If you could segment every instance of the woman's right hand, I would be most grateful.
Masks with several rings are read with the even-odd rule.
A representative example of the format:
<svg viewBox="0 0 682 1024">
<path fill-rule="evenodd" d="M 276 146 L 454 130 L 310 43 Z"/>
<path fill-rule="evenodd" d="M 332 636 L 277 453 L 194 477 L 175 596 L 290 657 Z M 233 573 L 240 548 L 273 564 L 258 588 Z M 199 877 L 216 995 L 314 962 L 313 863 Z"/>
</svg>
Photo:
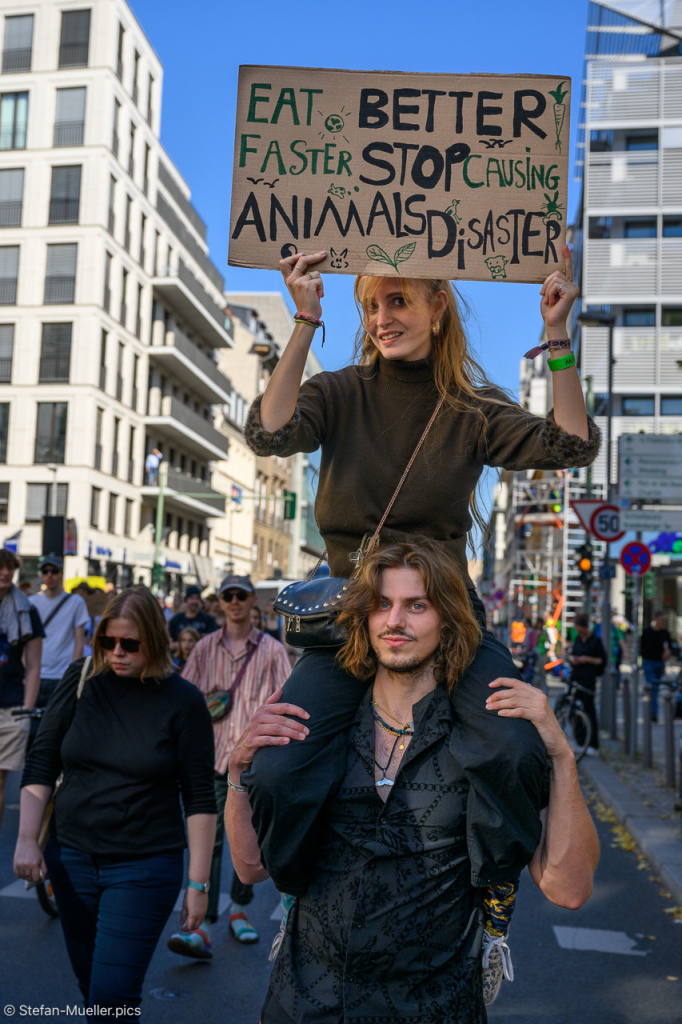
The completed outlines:
<svg viewBox="0 0 682 1024">
<path fill-rule="evenodd" d="M 281 703 L 282 690 L 278 688 L 253 715 L 244 732 L 234 747 L 229 760 L 229 773 L 237 780 L 241 771 L 245 771 L 251 764 L 258 749 L 264 746 L 288 744 L 291 739 L 304 740 L 310 731 L 306 726 L 284 716 L 293 716 L 304 719 L 311 717 L 305 710 L 293 704 Z"/>
<path fill-rule="evenodd" d="M 38 882 L 44 880 L 47 876 L 47 868 L 40 848 L 37 841 L 19 836 L 16 846 L 14 857 L 14 875 L 26 881 Z"/>
<path fill-rule="evenodd" d="M 287 288 L 294 302 L 296 311 L 306 313 L 320 320 L 322 313 L 321 300 L 324 295 L 324 289 L 321 274 L 308 268 L 325 259 L 327 254 L 324 250 L 311 255 L 298 253 L 280 260 L 280 268 Z"/>
</svg>

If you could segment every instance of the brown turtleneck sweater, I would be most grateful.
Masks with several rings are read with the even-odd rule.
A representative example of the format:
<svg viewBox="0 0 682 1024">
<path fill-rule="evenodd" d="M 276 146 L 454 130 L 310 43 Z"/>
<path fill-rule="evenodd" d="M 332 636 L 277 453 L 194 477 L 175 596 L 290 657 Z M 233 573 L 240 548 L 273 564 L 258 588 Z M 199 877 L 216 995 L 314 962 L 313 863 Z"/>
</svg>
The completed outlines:
<svg viewBox="0 0 682 1024">
<path fill-rule="evenodd" d="M 294 417 L 278 431 L 267 433 L 260 422 L 260 398 L 253 403 L 246 425 L 246 442 L 257 454 L 286 456 L 323 449 L 315 511 L 318 527 L 326 545 L 332 575 L 349 577 L 354 568 L 348 557 L 377 526 L 438 401 L 431 360 L 389 361 L 380 356 L 374 368 L 351 366 L 338 371 L 320 373 L 301 385 Z M 468 503 L 485 465 L 513 470 L 552 469 L 589 465 L 599 452 L 600 432 L 590 419 L 588 442 L 556 425 L 551 411 L 545 419 L 532 415 L 494 387 L 480 388 L 478 406 L 488 422 L 486 429 L 474 410 L 455 411 L 444 405 L 406 480 L 381 534 L 383 543 L 423 534 L 445 543 L 462 568 L 468 587 L 473 587 L 467 573 L 466 536 L 472 525 Z"/>
</svg>

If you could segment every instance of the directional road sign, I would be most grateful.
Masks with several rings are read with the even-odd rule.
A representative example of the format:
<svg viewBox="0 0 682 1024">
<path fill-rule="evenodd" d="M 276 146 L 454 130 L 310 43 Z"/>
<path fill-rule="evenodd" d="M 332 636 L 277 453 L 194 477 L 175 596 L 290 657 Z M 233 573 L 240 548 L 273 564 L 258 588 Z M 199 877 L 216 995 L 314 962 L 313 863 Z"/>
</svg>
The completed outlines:
<svg viewBox="0 0 682 1024">
<path fill-rule="evenodd" d="M 648 547 L 640 541 L 634 541 L 624 546 L 620 558 L 621 563 L 626 573 L 636 576 L 642 576 L 647 572 L 651 564 L 651 553 Z"/>
<path fill-rule="evenodd" d="M 623 434 L 619 439 L 619 492 L 622 497 L 637 498 L 645 500 L 682 501 L 682 435 L 636 434 Z"/>
<path fill-rule="evenodd" d="M 612 542 L 618 540 L 623 536 L 625 531 L 621 527 L 621 510 L 616 506 L 607 504 L 603 504 L 593 512 L 590 522 L 590 528 L 592 533 L 600 540 L 606 542 Z"/>
</svg>

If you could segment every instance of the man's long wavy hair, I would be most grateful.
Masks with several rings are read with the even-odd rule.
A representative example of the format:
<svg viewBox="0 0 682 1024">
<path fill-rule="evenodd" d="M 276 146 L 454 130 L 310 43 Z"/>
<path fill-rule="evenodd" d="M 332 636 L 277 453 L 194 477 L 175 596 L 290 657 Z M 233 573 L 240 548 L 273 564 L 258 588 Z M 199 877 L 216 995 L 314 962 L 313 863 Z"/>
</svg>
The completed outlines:
<svg viewBox="0 0 682 1024">
<path fill-rule="evenodd" d="M 165 619 L 158 602 L 144 586 L 134 586 L 124 590 L 109 601 L 97 626 L 93 640 L 93 656 L 90 676 L 107 671 L 109 667 L 107 657 L 99 642 L 100 637 L 106 635 L 109 621 L 113 619 L 129 619 L 137 625 L 140 639 L 145 642 L 146 665 L 140 678 L 142 682 L 148 675 L 159 680 L 173 674 L 174 668 L 170 653 L 170 643 Z"/>
<path fill-rule="evenodd" d="M 474 615 L 460 567 L 442 545 L 424 537 L 418 541 L 392 544 L 369 555 L 349 585 L 338 622 L 340 628 L 348 633 L 348 639 L 337 657 L 344 670 L 361 679 L 373 678 L 377 670 L 377 658 L 370 644 L 368 617 L 380 606 L 382 574 L 387 569 L 417 569 L 422 579 L 426 596 L 441 618 L 441 640 L 435 656 L 435 674 L 437 681 L 446 685 L 449 692 L 453 691 L 473 658 L 481 637 L 481 629 Z"/>
<path fill-rule="evenodd" d="M 480 396 L 478 392 L 481 387 L 498 387 L 491 382 L 480 365 L 472 355 L 460 311 L 460 304 L 467 315 L 469 308 L 448 279 L 419 279 L 360 276 L 355 280 L 354 295 L 361 321 L 355 340 L 354 361 L 359 366 L 374 367 L 379 357 L 379 351 L 365 328 L 370 304 L 382 282 L 388 279 L 399 285 L 406 303 L 411 308 L 432 308 L 439 291 L 447 295 L 446 307 L 438 319 L 433 314 L 432 319 L 436 332 L 431 338 L 435 385 L 438 393 L 449 407 L 456 411 L 469 411 L 478 419 L 478 428 L 485 439 L 487 431 L 487 420 L 480 407 Z M 469 502 L 469 512 L 484 537 L 488 527 L 479 503 L 477 491 L 473 490 Z M 494 402 L 500 400 L 488 395 L 488 400 Z"/>
</svg>

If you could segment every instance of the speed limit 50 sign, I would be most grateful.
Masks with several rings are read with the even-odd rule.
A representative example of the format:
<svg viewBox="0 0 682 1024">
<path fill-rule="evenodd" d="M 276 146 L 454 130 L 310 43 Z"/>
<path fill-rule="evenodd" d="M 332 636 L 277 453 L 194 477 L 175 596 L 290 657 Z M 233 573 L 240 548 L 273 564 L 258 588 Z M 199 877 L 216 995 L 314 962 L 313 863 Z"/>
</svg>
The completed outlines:
<svg viewBox="0 0 682 1024">
<path fill-rule="evenodd" d="M 607 504 L 603 504 L 596 509 L 593 513 L 590 522 L 590 528 L 595 537 L 604 542 L 611 542 L 616 541 L 622 537 L 626 531 L 621 529 L 620 520 L 620 509 L 616 506 Z"/>
</svg>

